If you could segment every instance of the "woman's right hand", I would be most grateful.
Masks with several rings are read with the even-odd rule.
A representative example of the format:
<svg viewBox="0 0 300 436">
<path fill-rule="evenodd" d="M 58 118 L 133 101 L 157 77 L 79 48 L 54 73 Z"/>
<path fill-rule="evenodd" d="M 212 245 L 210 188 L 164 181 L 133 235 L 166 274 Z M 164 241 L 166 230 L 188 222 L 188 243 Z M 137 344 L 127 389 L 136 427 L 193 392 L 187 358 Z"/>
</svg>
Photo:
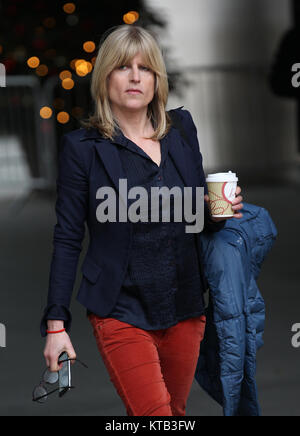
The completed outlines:
<svg viewBox="0 0 300 436">
<path fill-rule="evenodd" d="M 52 334 L 47 335 L 46 343 L 44 351 L 44 355 L 46 362 L 47 366 L 51 372 L 56 372 L 60 370 L 63 364 L 58 364 L 58 358 L 62 352 L 67 352 L 69 359 L 75 359 L 76 355 L 70 339 L 68 334 L 64 330 L 64 332 Z M 48 330 L 55 331 L 63 329 L 63 321 L 56 321 L 48 320 Z M 75 363 L 75 361 L 71 361 L 71 363 Z"/>
</svg>

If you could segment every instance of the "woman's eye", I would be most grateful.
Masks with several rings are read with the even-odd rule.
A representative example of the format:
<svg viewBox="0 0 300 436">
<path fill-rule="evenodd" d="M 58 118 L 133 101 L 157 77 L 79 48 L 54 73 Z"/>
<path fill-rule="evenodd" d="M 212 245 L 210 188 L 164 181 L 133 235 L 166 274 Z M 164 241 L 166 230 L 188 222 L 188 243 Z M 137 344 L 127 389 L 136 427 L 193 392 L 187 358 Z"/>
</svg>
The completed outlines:
<svg viewBox="0 0 300 436">
<path fill-rule="evenodd" d="M 120 70 L 127 70 L 125 69 L 130 68 L 130 66 L 126 65 L 122 65 L 117 68 Z M 140 66 L 140 68 L 139 66 L 140 70 L 144 71 L 148 72 L 146 71 L 151 71 L 149 70 L 151 69 L 145 66 Z"/>
</svg>

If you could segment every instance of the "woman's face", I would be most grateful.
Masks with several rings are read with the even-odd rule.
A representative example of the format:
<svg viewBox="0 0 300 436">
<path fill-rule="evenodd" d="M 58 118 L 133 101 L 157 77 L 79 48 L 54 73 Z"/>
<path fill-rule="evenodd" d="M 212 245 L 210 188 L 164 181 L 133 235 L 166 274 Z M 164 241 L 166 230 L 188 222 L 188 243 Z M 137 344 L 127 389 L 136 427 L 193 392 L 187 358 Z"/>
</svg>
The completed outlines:
<svg viewBox="0 0 300 436">
<path fill-rule="evenodd" d="M 154 96 L 155 76 L 153 72 L 144 65 L 142 57 L 140 53 L 137 53 L 134 58 L 125 65 L 119 67 L 112 71 L 108 78 L 108 93 L 111 106 L 113 112 L 124 111 L 140 111 L 145 109 L 152 100 Z"/>
</svg>

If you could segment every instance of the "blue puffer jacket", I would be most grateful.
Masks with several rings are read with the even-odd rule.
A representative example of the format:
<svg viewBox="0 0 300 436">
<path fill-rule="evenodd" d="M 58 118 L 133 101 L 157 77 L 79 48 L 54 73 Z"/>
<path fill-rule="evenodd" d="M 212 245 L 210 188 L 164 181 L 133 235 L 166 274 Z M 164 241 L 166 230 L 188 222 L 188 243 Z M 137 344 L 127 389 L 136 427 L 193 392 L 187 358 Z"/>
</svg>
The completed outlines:
<svg viewBox="0 0 300 436">
<path fill-rule="evenodd" d="M 209 302 L 206 311 L 207 320 L 205 336 L 201 344 L 201 350 L 195 374 L 195 378 L 202 388 L 221 405 L 225 416 L 259 416 L 261 413 L 258 401 L 255 377 L 256 367 L 256 352 L 263 344 L 263 337 L 265 314 L 265 305 L 256 283 L 263 260 L 271 248 L 277 236 L 277 230 L 268 212 L 263 208 L 243 202 L 244 206 L 242 219 L 228 219 L 224 228 L 219 232 L 208 235 L 201 233 L 200 237 L 204 268 L 209 287 Z"/>
</svg>

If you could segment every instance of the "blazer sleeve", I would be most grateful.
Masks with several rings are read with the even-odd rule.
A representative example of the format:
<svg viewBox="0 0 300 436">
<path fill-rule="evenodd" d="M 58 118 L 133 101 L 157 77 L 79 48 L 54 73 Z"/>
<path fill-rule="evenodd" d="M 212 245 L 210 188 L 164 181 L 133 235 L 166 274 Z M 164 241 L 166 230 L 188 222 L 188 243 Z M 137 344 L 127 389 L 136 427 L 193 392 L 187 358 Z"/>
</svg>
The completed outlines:
<svg viewBox="0 0 300 436">
<path fill-rule="evenodd" d="M 71 134 L 66 134 L 61 139 L 58 163 L 58 176 L 56 181 L 57 191 L 57 197 L 55 207 L 57 222 L 54 227 L 53 242 L 53 251 L 50 269 L 48 295 L 47 304 L 41 322 L 40 329 L 42 337 L 46 336 L 47 323 L 47 319 L 64 319 L 66 331 L 70 331 L 72 318 L 69 309 L 79 258 L 82 248 L 82 244 L 85 234 L 85 222 L 87 218 L 88 202 L 88 179 L 86 166 L 80 150 L 81 143 L 72 138 Z"/>
<path fill-rule="evenodd" d="M 206 179 L 203 168 L 203 160 L 199 145 L 197 133 L 197 129 L 191 115 L 189 111 L 181 109 L 179 111 L 186 131 L 189 135 L 189 140 L 194 152 L 195 156 L 195 161 L 197 166 L 198 174 L 200 174 L 200 186 L 204 186 L 204 195 L 208 194 L 208 190 L 207 186 Z M 212 220 L 210 211 L 208 206 L 206 202 L 204 204 L 204 225 L 203 232 L 217 232 L 221 230 L 225 226 L 226 220 L 216 222 Z"/>
</svg>

